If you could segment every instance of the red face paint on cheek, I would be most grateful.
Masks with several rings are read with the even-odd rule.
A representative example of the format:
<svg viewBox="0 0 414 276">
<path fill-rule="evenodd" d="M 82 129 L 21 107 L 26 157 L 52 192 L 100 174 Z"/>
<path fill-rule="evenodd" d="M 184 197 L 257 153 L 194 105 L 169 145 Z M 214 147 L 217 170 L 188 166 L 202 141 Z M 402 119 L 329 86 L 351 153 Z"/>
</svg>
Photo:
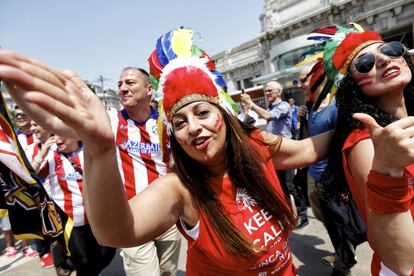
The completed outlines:
<svg viewBox="0 0 414 276">
<path fill-rule="evenodd" d="M 358 86 L 361 88 L 366 87 L 372 85 L 372 81 L 364 81 L 366 82 L 358 83 Z"/>
<path fill-rule="evenodd" d="M 214 126 L 217 131 L 220 131 L 223 125 L 221 116 L 219 115 L 221 114 L 217 114 L 217 116 L 216 121 Z"/>
<path fill-rule="evenodd" d="M 175 137 L 176 139 L 179 144 L 183 144 L 184 140 L 180 138 L 179 139 L 176 135 Z"/>
<path fill-rule="evenodd" d="M 369 86 L 373 83 L 372 78 L 373 77 L 365 77 L 357 81 L 357 85 L 361 88 L 364 87 Z"/>
</svg>

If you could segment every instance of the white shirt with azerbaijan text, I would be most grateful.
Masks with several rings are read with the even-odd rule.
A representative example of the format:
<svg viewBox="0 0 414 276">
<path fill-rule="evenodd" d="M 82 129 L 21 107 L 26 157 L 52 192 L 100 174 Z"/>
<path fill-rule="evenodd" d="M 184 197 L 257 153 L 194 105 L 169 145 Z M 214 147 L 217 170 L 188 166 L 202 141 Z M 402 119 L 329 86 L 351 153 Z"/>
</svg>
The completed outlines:
<svg viewBox="0 0 414 276">
<path fill-rule="evenodd" d="M 164 175 L 168 172 L 169 152 L 169 143 L 167 142 L 162 147 L 159 139 L 157 123 L 157 111 L 151 107 L 151 113 L 149 118 L 143 122 L 138 122 L 129 117 L 126 110 L 118 111 L 112 108 L 108 111 L 113 131 L 115 134 L 117 153 L 117 158 L 119 169 L 125 188 L 128 199 L 142 191 L 152 182 L 159 177 Z M 166 133 L 163 140 L 168 141 Z"/>
</svg>

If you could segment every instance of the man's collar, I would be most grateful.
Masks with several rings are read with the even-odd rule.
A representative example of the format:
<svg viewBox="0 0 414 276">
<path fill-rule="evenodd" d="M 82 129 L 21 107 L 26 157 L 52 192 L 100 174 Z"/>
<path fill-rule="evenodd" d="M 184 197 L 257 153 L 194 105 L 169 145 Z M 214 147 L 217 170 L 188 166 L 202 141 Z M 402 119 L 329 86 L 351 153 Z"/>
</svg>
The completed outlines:
<svg viewBox="0 0 414 276">
<path fill-rule="evenodd" d="M 27 133 L 23 131 L 21 130 L 23 129 L 18 128 L 16 131 L 17 134 L 24 134 L 29 137 L 30 136 L 34 135 L 33 134 L 32 132 Z"/>
<path fill-rule="evenodd" d="M 157 119 L 158 115 L 158 114 L 157 110 L 150 105 L 150 114 L 149 116 L 146 120 L 142 121 L 137 121 L 132 118 L 128 115 L 127 110 L 125 108 L 120 111 L 121 114 L 123 118 L 128 119 L 129 119 L 135 122 L 136 124 L 141 125 L 145 124 L 150 118 Z"/>
<path fill-rule="evenodd" d="M 276 98 L 275 101 L 274 100 L 271 104 L 270 102 L 270 106 L 272 106 L 278 104 L 282 101 L 281 98 Z"/>
</svg>

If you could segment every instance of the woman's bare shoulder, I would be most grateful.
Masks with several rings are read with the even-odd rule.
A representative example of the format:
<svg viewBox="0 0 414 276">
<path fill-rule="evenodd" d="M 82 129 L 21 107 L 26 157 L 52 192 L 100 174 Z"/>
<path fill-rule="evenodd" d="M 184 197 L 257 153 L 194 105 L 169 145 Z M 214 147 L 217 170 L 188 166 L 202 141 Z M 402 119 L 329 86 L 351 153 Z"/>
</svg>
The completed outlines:
<svg viewBox="0 0 414 276">
<path fill-rule="evenodd" d="M 163 177 L 165 180 L 163 185 L 171 185 L 175 192 L 177 192 L 181 199 L 183 203 L 183 214 L 182 212 L 181 217 L 188 225 L 192 226 L 196 225 L 199 219 L 197 206 L 195 198 L 191 194 L 187 187 L 185 186 L 176 173 L 172 172 Z"/>
</svg>

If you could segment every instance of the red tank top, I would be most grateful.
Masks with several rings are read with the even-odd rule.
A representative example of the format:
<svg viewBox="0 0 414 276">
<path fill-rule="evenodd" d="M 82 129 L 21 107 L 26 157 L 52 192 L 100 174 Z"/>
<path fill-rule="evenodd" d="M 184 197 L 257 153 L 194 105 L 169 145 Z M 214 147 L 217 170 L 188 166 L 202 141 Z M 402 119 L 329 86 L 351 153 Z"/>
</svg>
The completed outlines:
<svg viewBox="0 0 414 276">
<path fill-rule="evenodd" d="M 350 171 L 347 158 L 348 152 L 359 142 L 365 139 L 371 139 L 368 129 L 365 128 L 361 129 L 357 129 L 350 133 L 345 142 L 342 150 L 343 162 L 344 171 L 347 179 L 348 184 L 361 215 L 366 224 L 367 220 L 366 213 L 360 210 L 365 210 L 365 201 L 364 196 L 360 194 L 358 189 L 357 184 Z M 374 251 L 374 253 L 371 265 L 371 272 L 373 276 L 380 275 L 391 275 L 384 272 L 384 267 L 381 267 L 381 262 L 379 257 Z M 405 168 L 406 173 L 408 176 L 409 184 L 412 190 L 414 187 L 414 163 Z M 414 217 L 414 201 L 412 201 L 411 208 L 411 213 Z M 414 271 L 413 271 L 411 275 L 414 275 Z"/>
<path fill-rule="evenodd" d="M 228 178 L 222 179 L 211 179 L 209 183 L 220 201 L 225 212 L 236 227 L 256 245 L 267 250 L 265 254 L 261 255 L 256 258 L 247 260 L 241 256 L 237 257 L 230 255 L 225 249 L 221 241 L 211 225 L 204 212 L 200 209 L 199 214 L 200 225 L 198 239 L 194 240 L 186 234 L 178 222 L 178 227 L 188 241 L 187 264 L 186 271 L 187 275 L 253 275 L 257 276 L 272 275 L 296 275 L 296 270 L 292 263 L 292 256 L 288 242 L 288 231 L 282 228 L 278 221 L 274 218 L 264 209 L 257 205 L 254 199 L 242 188 L 236 188 Z M 281 199 L 283 199 L 283 193 L 276 175 L 275 170 L 268 151 L 266 147 L 251 139 L 250 141 L 268 161 L 265 165 L 265 175 L 271 180 L 272 186 Z"/>
</svg>

